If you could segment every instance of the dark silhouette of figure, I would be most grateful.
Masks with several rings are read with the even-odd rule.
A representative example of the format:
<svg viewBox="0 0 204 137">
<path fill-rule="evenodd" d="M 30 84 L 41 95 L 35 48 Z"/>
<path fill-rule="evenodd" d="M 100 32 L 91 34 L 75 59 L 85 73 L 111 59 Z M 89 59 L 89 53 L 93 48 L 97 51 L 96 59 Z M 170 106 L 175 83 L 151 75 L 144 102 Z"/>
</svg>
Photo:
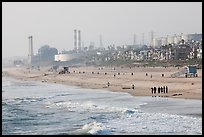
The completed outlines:
<svg viewBox="0 0 204 137">
<path fill-rule="evenodd" d="M 134 84 L 132 84 L 132 89 L 134 89 Z"/>
<path fill-rule="evenodd" d="M 163 86 L 163 90 L 165 94 L 165 86 Z"/>
<path fill-rule="evenodd" d="M 110 84 L 108 81 L 108 86 L 109 88 Z"/>
<path fill-rule="evenodd" d="M 153 93 L 153 86 L 151 89 L 152 95 Z"/>
<path fill-rule="evenodd" d="M 148 73 L 146 73 L 146 76 L 148 76 Z"/>
<path fill-rule="evenodd" d="M 156 93 L 156 87 L 154 87 L 154 93 Z"/>
<path fill-rule="evenodd" d="M 166 85 L 166 93 L 168 93 L 168 87 Z"/>
<path fill-rule="evenodd" d="M 133 75 L 133 73 L 130 74 Z"/>
<path fill-rule="evenodd" d="M 160 87 L 158 87 L 158 93 L 160 93 Z"/>
<path fill-rule="evenodd" d="M 151 77 L 152 79 L 152 74 Z"/>
<path fill-rule="evenodd" d="M 161 94 L 163 92 L 163 88 L 161 86 L 160 88 Z"/>
</svg>

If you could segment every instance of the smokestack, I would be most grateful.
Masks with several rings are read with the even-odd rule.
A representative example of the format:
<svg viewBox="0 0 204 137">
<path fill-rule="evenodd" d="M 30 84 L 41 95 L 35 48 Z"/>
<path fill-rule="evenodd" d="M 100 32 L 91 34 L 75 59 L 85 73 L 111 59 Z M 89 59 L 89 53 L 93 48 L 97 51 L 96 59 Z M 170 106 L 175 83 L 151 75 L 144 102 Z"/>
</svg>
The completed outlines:
<svg viewBox="0 0 204 137">
<path fill-rule="evenodd" d="M 29 41 L 29 50 L 28 55 L 29 63 L 31 64 L 32 63 L 33 53 L 33 43 L 32 36 L 30 36 L 28 37 Z"/>
<path fill-rule="evenodd" d="M 136 34 L 134 34 L 133 43 L 134 47 L 136 44 Z"/>
<path fill-rule="evenodd" d="M 152 30 L 150 33 L 150 46 L 153 46 L 154 32 Z"/>
<path fill-rule="evenodd" d="M 75 28 L 74 33 L 74 50 L 77 51 L 77 30 Z"/>
<path fill-rule="evenodd" d="M 144 46 L 144 33 L 142 33 L 142 43 Z"/>
<path fill-rule="evenodd" d="M 30 36 L 31 38 L 31 60 L 33 56 L 33 39 L 32 38 L 34 37 Z"/>
<path fill-rule="evenodd" d="M 30 43 L 30 35 L 28 38 L 28 56 L 30 59 L 30 52 L 31 48 Z"/>
<path fill-rule="evenodd" d="M 78 34 L 78 51 L 81 51 L 81 33 L 79 29 Z"/>
<path fill-rule="evenodd" d="M 103 48 L 102 35 L 100 35 L 100 48 Z"/>
</svg>

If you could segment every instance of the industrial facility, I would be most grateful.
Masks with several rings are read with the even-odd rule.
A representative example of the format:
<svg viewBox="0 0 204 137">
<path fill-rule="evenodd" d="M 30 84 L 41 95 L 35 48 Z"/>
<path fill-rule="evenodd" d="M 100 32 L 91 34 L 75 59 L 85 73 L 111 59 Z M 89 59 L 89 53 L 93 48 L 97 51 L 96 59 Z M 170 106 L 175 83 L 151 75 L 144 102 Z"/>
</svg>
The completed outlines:
<svg viewBox="0 0 204 137">
<path fill-rule="evenodd" d="M 28 37 L 29 41 L 28 60 L 28 64 L 33 66 L 50 65 L 64 66 L 69 65 L 76 65 L 92 64 L 97 63 L 101 61 L 105 62 L 111 60 L 126 60 L 145 61 L 156 60 L 160 61 L 177 60 L 198 59 L 202 59 L 202 34 L 185 34 L 171 36 L 156 38 L 154 38 L 152 31 L 151 36 L 151 41 L 150 45 L 144 45 L 139 49 L 136 44 L 136 35 L 134 35 L 133 43 L 132 47 L 124 45 L 122 46 L 117 46 L 117 48 L 113 45 L 108 46 L 107 50 L 104 48 L 102 51 L 101 48 L 103 47 L 102 40 L 102 36 L 100 36 L 100 47 L 95 49 L 91 46 L 85 50 L 81 45 L 81 31 L 74 28 L 73 37 L 73 50 L 67 51 L 62 51 L 60 54 L 56 48 L 50 48 L 49 45 L 45 45 L 40 48 L 35 56 L 33 54 L 33 37 L 31 36 Z"/>
<path fill-rule="evenodd" d="M 201 41 L 202 39 L 202 34 L 185 34 L 181 33 L 181 35 L 176 35 L 176 34 L 173 36 L 171 36 L 167 35 L 167 37 L 153 38 L 153 47 L 158 47 L 162 45 L 174 44 L 178 44 L 182 41 L 180 40 L 184 40 L 186 42 L 193 41 L 191 40 L 196 41 Z"/>
<path fill-rule="evenodd" d="M 81 44 L 81 31 L 76 29 L 74 31 L 74 52 L 72 53 L 63 53 L 56 55 L 55 56 L 55 60 L 53 61 L 59 61 L 61 62 L 70 61 L 74 59 L 80 58 L 82 56 L 82 52 L 80 51 L 82 51 Z"/>
</svg>

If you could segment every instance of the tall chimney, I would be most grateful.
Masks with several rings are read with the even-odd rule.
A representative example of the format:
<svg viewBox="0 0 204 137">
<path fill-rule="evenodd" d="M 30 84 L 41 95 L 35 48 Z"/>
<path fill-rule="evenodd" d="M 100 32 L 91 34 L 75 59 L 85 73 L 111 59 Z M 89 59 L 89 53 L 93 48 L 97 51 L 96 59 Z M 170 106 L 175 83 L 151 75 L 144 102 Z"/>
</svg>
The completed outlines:
<svg viewBox="0 0 204 137">
<path fill-rule="evenodd" d="M 33 37 L 31 36 L 30 35 L 31 39 L 31 60 L 33 56 Z"/>
<path fill-rule="evenodd" d="M 77 51 L 77 30 L 75 28 L 74 33 L 74 50 Z"/>
<path fill-rule="evenodd" d="M 81 33 L 79 29 L 78 34 L 78 51 L 81 51 Z"/>
<path fill-rule="evenodd" d="M 33 45 L 32 36 L 30 36 L 28 37 L 29 41 L 29 47 L 28 56 L 28 60 L 29 64 L 32 64 L 33 54 Z"/>
<path fill-rule="evenodd" d="M 103 48 L 102 36 L 101 34 L 99 38 L 100 42 L 100 48 Z"/>
<path fill-rule="evenodd" d="M 134 47 L 136 44 L 136 34 L 134 34 L 133 43 Z"/>
<path fill-rule="evenodd" d="M 28 57 L 30 60 L 31 52 L 30 54 L 31 48 L 30 39 L 30 35 L 28 38 Z"/>
</svg>

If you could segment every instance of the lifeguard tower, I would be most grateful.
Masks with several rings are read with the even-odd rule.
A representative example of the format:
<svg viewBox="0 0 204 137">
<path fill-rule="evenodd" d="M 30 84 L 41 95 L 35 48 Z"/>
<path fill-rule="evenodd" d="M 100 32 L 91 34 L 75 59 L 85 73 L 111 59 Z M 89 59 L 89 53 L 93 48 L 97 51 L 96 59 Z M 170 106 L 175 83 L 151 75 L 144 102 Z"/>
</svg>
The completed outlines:
<svg viewBox="0 0 204 137">
<path fill-rule="evenodd" d="M 172 78 L 177 77 L 178 77 L 182 75 L 185 75 L 186 79 L 188 77 L 197 77 L 197 66 L 193 65 L 192 65 L 185 67 L 185 68 L 178 72 L 172 74 L 171 77 L 174 77 Z"/>
</svg>

